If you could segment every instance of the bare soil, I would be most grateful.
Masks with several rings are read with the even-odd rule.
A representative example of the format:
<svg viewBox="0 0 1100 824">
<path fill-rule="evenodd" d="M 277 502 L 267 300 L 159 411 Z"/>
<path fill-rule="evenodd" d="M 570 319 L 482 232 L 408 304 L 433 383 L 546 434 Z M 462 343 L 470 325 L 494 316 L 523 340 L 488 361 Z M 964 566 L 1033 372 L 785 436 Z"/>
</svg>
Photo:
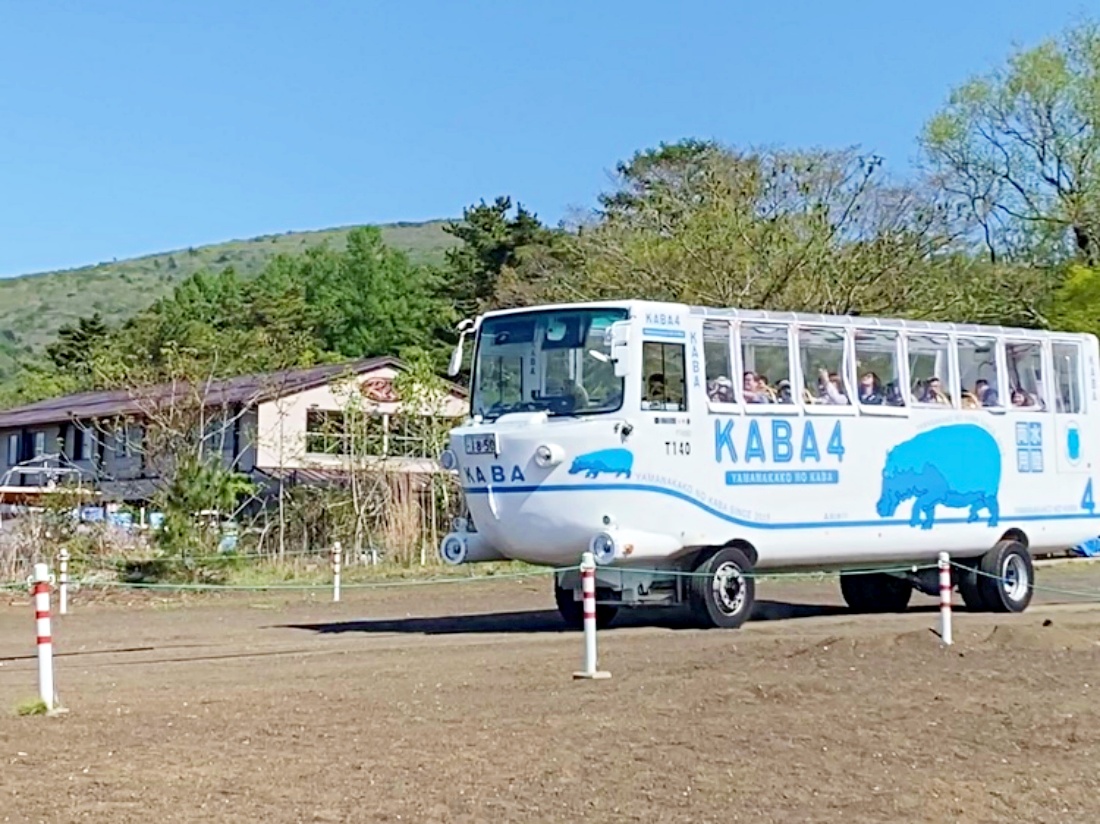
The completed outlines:
<svg viewBox="0 0 1100 824">
<path fill-rule="evenodd" d="M 1100 812 L 1100 565 L 1040 569 L 1040 583 L 1068 591 L 1041 594 L 1022 616 L 955 614 L 955 646 L 939 644 L 935 600 L 918 595 L 905 615 L 853 616 L 842 607 L 835 581 L 760 582 L 756 618 L 738 631 L 695 631 L 668 614 L 636 615 L 600 635 L 600 665 L 613 675 L 607 681 L 573 681 L 583 656 L 581 634 L 564 631 L 554 611 L 549 578 L 347 591 L 338 605 L 325 593 L 75 596 L 70 615 L 55 618 L 57 689 L 67 713 L 52 717 L 15 717 L 15 705 L 36 693 L 30 600 L 16 593 L 0 605 L 0 819 L 7 821 L 408 821 L 847 822 L 1097 822 Z"/>
</svg>

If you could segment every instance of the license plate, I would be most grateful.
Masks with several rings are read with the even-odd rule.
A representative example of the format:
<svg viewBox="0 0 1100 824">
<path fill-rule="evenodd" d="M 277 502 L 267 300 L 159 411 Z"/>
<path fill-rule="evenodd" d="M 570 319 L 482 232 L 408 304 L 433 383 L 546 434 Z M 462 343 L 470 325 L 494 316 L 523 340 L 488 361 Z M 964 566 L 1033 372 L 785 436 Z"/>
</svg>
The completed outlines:
<svg viewBox="0 0 1100 824">
<path fill-rule="evenodd" d="M 465 435 L 464 440 L 465 452 L 469 455 L 478 455 L 487 454 L 494 455 L 498 454 L 497 439 L 495 434 L 482 434 L 480 435 Z"/>
</svg>

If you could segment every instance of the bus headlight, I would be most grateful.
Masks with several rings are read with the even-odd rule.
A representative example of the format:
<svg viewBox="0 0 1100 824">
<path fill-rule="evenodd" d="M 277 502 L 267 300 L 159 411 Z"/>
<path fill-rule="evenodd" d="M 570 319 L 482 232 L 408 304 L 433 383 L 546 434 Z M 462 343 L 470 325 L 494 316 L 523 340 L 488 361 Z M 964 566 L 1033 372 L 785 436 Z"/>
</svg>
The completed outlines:
<svg viewBox="0 0 1100 824">
<path fill-rule="evenodd" d="M 457 457 L 454 451 L 450 449 L 445 449 L 440 456 L 439 461 L 442 468 L 447 471 L 451 471 L 457 468 Z"/>
<path fill-rule="evenodd" d="M 617 544 L 613 535 L 603 532 L 594 536 L 590 541 L 589 548 L 598 564 L 607 564 L 614 560 L 617 553 Z"/>
<path fill-rule="evenodd" d="M 558 465 L 564 460 L 564 450 L 558 444 L 541 444 L 535 451 L 535 461 L 538 466 L 546 468 Z"/>
</svg>

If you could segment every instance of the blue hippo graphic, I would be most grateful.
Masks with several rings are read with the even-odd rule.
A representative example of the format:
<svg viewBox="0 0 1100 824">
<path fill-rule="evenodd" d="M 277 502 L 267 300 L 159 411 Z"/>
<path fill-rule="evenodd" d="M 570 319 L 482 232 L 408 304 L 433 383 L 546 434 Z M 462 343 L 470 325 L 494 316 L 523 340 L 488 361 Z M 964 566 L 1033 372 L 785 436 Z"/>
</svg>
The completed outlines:
<svg viewBox="0 0 1100 824">
<path fill-rule="evenodd" d="M 574 460 L 569 470 L 569 474 L 585 473 L 584 478 L 594 478 L 603 473 L 613 474 L 618 477 L 624 475 L 629 478 L 632 472 L 633 456 L 629 450 L 619 448 L 597 451 L 577 456 Z"/>
<path fill-rule="evenodd" d="M 951 424 L 926 431 L 896 446 L 888 452 L 882 474 L 882 489 L 876 508 L 880 517 L 891 517 L 902 502 L 914 498 L 910 525 L 930 530 L 934 522 L 934 512 L 937 505 L 955 508 L 970 507 L 968 522 L 979 521 L 979 511 L 984 508 L 989 512 L 988 526 L 996 526 L 999 518 L 998 495 L 1001 472 L 1001 453 L 995 438 L 984 429 L 974 424 Z"/>
</svg>

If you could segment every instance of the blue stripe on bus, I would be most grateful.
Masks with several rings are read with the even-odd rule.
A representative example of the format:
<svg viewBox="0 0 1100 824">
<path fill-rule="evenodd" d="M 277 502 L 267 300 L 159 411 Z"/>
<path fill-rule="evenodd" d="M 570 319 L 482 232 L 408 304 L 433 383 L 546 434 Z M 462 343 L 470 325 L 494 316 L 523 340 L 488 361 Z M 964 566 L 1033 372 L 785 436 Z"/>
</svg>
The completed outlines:
<svg viewBox="0 0 1100 824">
<path fill-rule="evenodd" d="M 598 492 L 621 491 L 647 492 L 669 496 L 691 504 L 718 518 L 737 525 L 762 530 L 798 530 L 832 528 L 860 528 L 894 526 L 911 526 L 908 518 L 879 519 L 859 521 L 851 520 L 791 522 L 775 523 L 751 521 L 724 513 L 688 494 L 666 487 L 644 484 L 608 483 L 602 484 L 568 485 L 521 485 L 502 487 L 474 487 L 466 489 L 466 494 L 472 495 L 499 494 L 530 494 L 536 492 Z M 1007 523 L 1080 520 L 1100 520 L 1100 512 L 1093 513 L 1083 511 L 1076 513 L 1059 513 L 1003 516 L 999 518 L 1000 525 Z M 989 521 L 986 516 L 972 522 L 968 517 L 936 517 L 935 524 L 973 524 L 984 525 Z"/>
<path fill-rule="evenodd" d="M 642 331 L 644 336 L 673 339 L 680 340 L 686 337 L 685 331 L 679 330 L 664 329 L 648 327 L 644 327 Z"/>
</svg>

